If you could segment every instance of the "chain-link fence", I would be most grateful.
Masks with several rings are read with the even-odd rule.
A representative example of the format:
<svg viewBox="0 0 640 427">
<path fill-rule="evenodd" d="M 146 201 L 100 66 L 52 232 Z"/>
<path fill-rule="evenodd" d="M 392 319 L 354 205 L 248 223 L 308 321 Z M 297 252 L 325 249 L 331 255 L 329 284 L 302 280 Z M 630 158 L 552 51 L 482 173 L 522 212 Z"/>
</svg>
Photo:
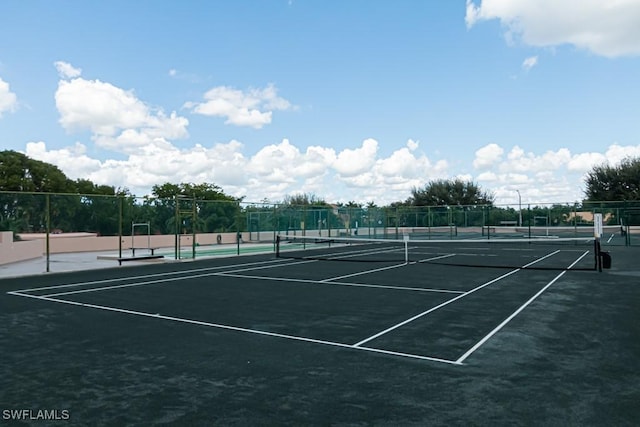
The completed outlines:
<svg viewBox="0 0 640 427">
<path fill-rule="evenodd" d="M 399 238 L 406 234 L 421 238 L 430 239 L 496 237 L 528 237 L 546 235 L 550 237 L 585 237 L 594 234 L 594 214 L 601 214 L 606 231 L 628 236 L 626 244 L 633 244 L 640 231 L 640 208 L 640 202 L 606 202 L 588 203 L 581 203 L 524 205 L 516 207 L 510 206 L 446 206 L 416 207 L 409 206 L 389 207 L 304 206 L 251 204 L 240 207 L 247 220 L 246 229 L 250 241 L 273 241 L 276 235 L 302 235 L 335 236 L 356 235 L 360 237 Z"/>
<path fill-rule="evenodd" d="M 10 192 L 0 192 L 0 231 L 12 231 L 16 239 L 30 239 L 39 234 L 45 242 L 44 254 L 66 250 L 55 245 L 51 248 L 52 236 L 101 237 L 100 244 L 92 250 L 111 249 L 118 251 L 120 258 L 124 252 L 141 248 L 163 250 L 177 259 L 208 255 L 207 250 L 233 244 L 233 251 L 239 255 L 247 243 L 261 244 L 267 248 L 274 243 L 277 235 L 348 236 L 383 238 L 401 238 L 406 235 L 421 239 L 497 238 L 506 236 L 529 237 L 543 235 L 564 237 L 593 235 L 594 214 L 602 214 L 607 232 L 618 233 L 625 239 L 615 239 L 627 245 L 640 245 L 640 201 L 488 206 L 424 206 L 366 207 L 348 206 L 272 204 L 219 200 L 203 200 L 192 197 L 155 198 L 149 197 Z M 86 250 L 80 239 L 69 250 Z"/>
</svg>

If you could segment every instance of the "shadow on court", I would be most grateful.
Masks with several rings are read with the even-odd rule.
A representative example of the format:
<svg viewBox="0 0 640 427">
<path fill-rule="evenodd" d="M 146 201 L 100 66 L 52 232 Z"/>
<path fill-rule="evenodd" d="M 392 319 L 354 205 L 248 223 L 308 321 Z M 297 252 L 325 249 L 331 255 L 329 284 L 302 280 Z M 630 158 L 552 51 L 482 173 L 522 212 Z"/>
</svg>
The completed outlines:
<svg viewBox="0 0 640 427">
<path fill-rule="evenodd" d="M 60 425 L 148 425 L 155 424 L 216 425 L 633 425 L 640 417 L 638 405 L 640 376 L 640 323 L 637 316 L 640 299 L 639 248 L 612 246 L 613 267 L 601 273 L 593 271 L 530 271 L 415 264 L 283 260 L 267 255 L 25 277 L 0 280 L 0 410 L 4 423 L 20 425 L 20 421 L 6 419 L 7 410 L 69 411 L 70 419 Z"/>
</svg>

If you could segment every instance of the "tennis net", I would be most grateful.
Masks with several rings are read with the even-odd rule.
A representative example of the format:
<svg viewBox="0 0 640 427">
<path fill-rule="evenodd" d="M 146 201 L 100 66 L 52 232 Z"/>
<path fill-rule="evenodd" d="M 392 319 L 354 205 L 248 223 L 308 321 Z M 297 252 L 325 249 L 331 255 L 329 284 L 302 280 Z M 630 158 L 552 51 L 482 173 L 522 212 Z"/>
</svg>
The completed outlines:
<svg viewBox="0 0 640 427">
<path fill-rule="evenodd" d="M 280 258 L 332 261 L 422 264 L 433 264 L 453 266 L 499 268 L 515 268 L 545 270 L 596 270 L 597 266 L 599 246 L 593 237 L 586 238 L 524 239 L 491 239 L 427 240 L 411 239 L 406 236 L 402 239 L 383 239 L 339 237 L 295 236 L 276 236 L 276 256 Z"/>
<path fill-rule="evenodd" d="M 568 238 L 590 238 L 594 236 L 594 226 L 533 226 L 529 227 L 523 226 L 486 226 L 482 228 L 482 235 L 491 238 L 518 238 L 545 239 Z M 602 226 L 603 238 L 607 238 L 614 235 L 622 235 L 623 231 L 623 227 L 619 225 Z"/>
</svg>

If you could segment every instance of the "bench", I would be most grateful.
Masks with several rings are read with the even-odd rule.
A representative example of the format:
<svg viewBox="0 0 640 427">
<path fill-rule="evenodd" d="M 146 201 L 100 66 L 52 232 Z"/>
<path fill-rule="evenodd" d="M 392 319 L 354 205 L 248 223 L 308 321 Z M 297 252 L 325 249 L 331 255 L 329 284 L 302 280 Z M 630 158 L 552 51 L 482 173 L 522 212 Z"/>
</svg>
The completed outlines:
<svg viewBox="0 0 640 427">
<path fill-rule="evenodd" d="M 133 261 L 140 261 L 157 259 L 164 258 L 164 255 L 146 255 L 148 256 L 128 257 L 124 257 L 116 258 L 120 266 L 121 264 L 122 266 L 122 262 Z"/>
<path fill-rule="evenodd" d="M 152 256 L 155 255 L 154 253 L 156 249 L 160 249 L 161 248 L 153 247 L 133 247 L 131 248 L 132 252 L 132 256 L 135 257 L 135 254 L 136 250 L 146 250 L 150 251 Z"/>
<path fill-rule="evenodd" d="M 500 225 L 505 226 L 516 226 L 518 225 L 518 221 L 510 221 L 504 220 L 506 221 L 500 221 Z"/>
</svg>

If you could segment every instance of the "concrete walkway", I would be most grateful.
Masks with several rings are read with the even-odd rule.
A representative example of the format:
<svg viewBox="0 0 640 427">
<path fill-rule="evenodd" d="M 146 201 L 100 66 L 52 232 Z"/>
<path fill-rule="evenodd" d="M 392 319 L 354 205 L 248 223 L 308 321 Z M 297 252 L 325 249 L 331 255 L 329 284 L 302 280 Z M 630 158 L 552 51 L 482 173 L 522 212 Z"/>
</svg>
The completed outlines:
<svg viewBox="0 0 640 427">
<path fill-rule="evenodd" d="M 175 253 L 173 248 L 164 248 L 156 250 L 154 254 L 162 254 L 164 258 L 151 260 L 131 261 L 124 262 L 120 267 L 117 260 L 118 256 L 118 251 L 102 252 L 90 252 L 51 254 L 49 261 L 49 269 L 47 272 L 47 264 L 45 256 L 35 259 L 8 264 L 0 265 L 0 278 L 20 277 L 34 275 L 107 268 L 123 268 L 127 266 L 148 264 L 154 262 L 175 262 Z M 223 257 L 255 254 L 275 251 L 272 243 L 264 243 L 262 244 L 243 244 L 239 246 L 235 244 L 203 246 L 198 247 L 196 257 L 200 259 L 214 257 Z M 189 260 L 192 252 L 190 247 L 181 249 L 183 260 Z M 123 250 L 122 257 L 132 257 L 131 250 Z M 142 250 L 142 252 L 136 251 L 137 256 L 151 255 L 149 251 Z"/>
<path fill-rule="evenodd" d="M 49 260 L 49 272 L 47 272 L 47 264 L 45 256 L 35 259 L 8 264 L 0 265 L 0 278 L 20 277 L 25 276 L 63 272 L 109 268 L 119 268 L 117 260 L 118 252 L 84 252 L 82 253 L 52 254 Z M 122 266 L 148 263 L 153 261 L 128 261 Z"/>
</svg>

